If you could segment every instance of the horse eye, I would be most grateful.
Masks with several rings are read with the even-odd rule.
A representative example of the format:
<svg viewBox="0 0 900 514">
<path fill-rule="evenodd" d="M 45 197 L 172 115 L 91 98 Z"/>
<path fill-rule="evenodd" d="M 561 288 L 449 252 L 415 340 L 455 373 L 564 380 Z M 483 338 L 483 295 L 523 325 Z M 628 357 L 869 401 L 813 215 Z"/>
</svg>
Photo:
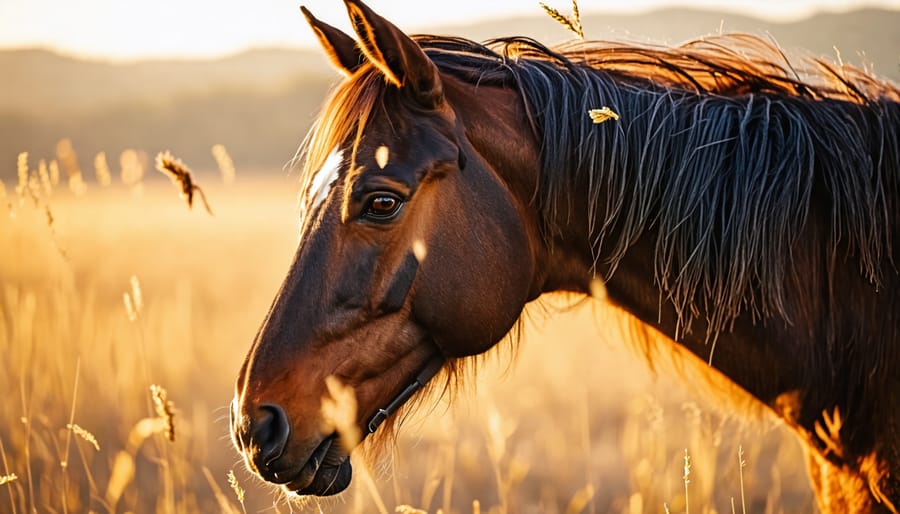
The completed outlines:
<svg viewBox="0 0 900 514">
<path fill-rule="evenodd" d="M 378 194 L 369 199 L 363 212 L 364 217 L 377 221 L 388 221 L 396 216 L 402 206 L 402 202 L 400 198 L 392 194 Z"/>
</svg>

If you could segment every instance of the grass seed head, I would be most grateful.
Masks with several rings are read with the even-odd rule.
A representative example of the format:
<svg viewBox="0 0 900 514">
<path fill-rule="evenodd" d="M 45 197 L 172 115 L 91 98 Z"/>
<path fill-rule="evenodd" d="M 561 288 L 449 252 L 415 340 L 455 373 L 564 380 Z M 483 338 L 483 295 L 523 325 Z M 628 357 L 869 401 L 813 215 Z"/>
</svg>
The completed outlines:
<svg viewBox="0 0 900 514">
<path fill-rule="evenodd" d="M 235 181 L 236 175 L 234 164 L 224 145 L 220 144 L 215 144 L 211 150 L 212 154 L 217 163 L 222 179 L 225 184 L 231 184 Z"/>
<path fill-rule="evenodd" d="M 100 152 L 96 154 L 94 161 L 95 175 L 97 180 L 100 185 L 104 187 L 111 186 L 112 180 L 106 157 L 105 152 Z"/>
<path fill-rule="evenodd" d="M 175 412 L 173 403 L 167 399 L 167 391 L 159 385 L 154 384 L 150 386 L 150 390 L 153 401 L 155 411 L 158 416 L 165 421 L 165 434 L 168 440 L 174 442 L 175 438 L 174 421 Z"/>
<path fill-rule="evenodd" d="M 169 151 L 158 153 L 156 160 L 156 166 L 157 170 L 169 177 L 176 186 L 180 188 L 181 196 L 191 208 L 193 205 L 194 191 L 198 193 L 208 213 L 213 214 L 200 187 L 194 183 L 191 172 L 181 160 L 174 157 Z"/>
<path fill-rule="evenodd" d="M 41 159 L 38 166 L 38 172 L 45 197 L 49 198 L 51 195 L 53 186 L 47 164 L 45 160 Z"/>
<path fill-rule="evenodd" d="M 29 174 L 28 163 L 28 152 L 20 152 L 17 158 L 17 168 L 18 184 L 16 188 L 16 193 L 22 199 L 28 187 Z"/>
<path fill-rule="evenodd" d="M 93 434 L 77 424 L 66 424 L 67 429 L 72 430 L 73 433 L 89 443 L 94 447 L 96 451 L 100 451 L 99 442 Z"/>
<path fill-rule="evenodd" d="M 132 275 L 130 279 L 131 293 L 135 309 L 138 313 L 142 312 L 143 307 L 142 292 L 140 282 L 136 275 Z"/>
<path fill-rule="evenodd" d="M 49 165 L 48 165 L 50 176 L 51 185 L 55 187 L 59 185 L 60 177 L 60 173 L 58 161 L 54 159 L 50 161 Z"/>
<path fill-rule="evenodd" d="M 581 23 L 577 0 L 573 0 L 573 13 L 571 17 L 566 16 L 556 9 L 549 6 L 540 1 L 540 5 L 547 14 L 553 19 L 559 23 L 564 27 L 575 34 L 580 39 L 584 39 L 583 29 Z"/>
<path fill-rule="evenodd" d="M 592 109 L 588 111 L 588 113 L 594 124 L 600 124 L 611 119 L 618 121 L 620 117 L 617 113 L 607 106 L 597 109 Z"/>
<path fill-rule="evenodd" d="M 6 187 L 2 180 L 0 180 L 0 204 L 5 203 L 7 207 L 10 217 L 14 217 L 14 211 L 12 203 L 7 193 Z"/>
<path fill-rule="evenodd" d="M 141 182 L 144 174 L 144 167 L 141 161 L 141 157 L 138 152 L 132 149 L 126 149 L 121 153 L 119 158 L 120 168 L 120 178 L 123 184 L 127 186 L 135 186 Z"/>
<path fill-rule="evenodd" d="M 231 488 L 235 493 L 238 500 L 243 506 L 245 497 L 245 492 L 238 482 L 233 470 L 229 470 L 227 477 L 228 483 Z"/>
</svg>

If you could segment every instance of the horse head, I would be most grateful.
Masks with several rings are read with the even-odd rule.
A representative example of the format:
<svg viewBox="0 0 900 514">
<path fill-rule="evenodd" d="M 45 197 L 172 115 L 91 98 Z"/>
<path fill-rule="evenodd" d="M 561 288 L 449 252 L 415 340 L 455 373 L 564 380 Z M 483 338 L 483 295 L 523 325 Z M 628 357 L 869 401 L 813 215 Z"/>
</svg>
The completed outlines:
<svg viewBox="0 0 900 514">
<path fill-rule="evenodd" d="M 347 487 L 351 479 L 350 451 L 359 441 L 336 432 L 335 423 L 322 413 L 322 399 L 329 396 L 326 379 L 332 376 L 355 392 L 354 425 L 366 435 L 448 360 L 482 353 L 502 339 L 518 319 L 525 303 L 539 294 L 534 279 L 536 264 L 533 216 L 484 155 L 472 145 L 460 108 L 453 102 L 460 86 L 446 83 L 433 62 L 414 40 L 357 0 L 345 0 L 358 41 L 313 17 L 305 8 L 303 12 L 332 62 L 348 76 L 326 105 L 306 144 L 300 244 L 288 273 L 240 371 L 231 410 L 232 439 L 252 471 L 296 494 L 331 495 Z"/>
</svg>

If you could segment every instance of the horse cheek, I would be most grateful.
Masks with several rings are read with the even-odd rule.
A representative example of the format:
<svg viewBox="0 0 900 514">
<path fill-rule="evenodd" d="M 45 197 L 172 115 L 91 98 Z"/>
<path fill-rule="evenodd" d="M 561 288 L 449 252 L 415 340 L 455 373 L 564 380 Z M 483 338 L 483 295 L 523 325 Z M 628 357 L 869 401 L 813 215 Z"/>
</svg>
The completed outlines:
<svg viewBox="0 0 900 514">
<path fill-rule="evenodd" d="M 506 335 L 518 319 L 527 300 L 534 266 L 530 256 L 528 241 L 523 224 L 502 188 L 495 187 L 494 201 L 486 201 L 482 209 L 473 209 L 470 214 L 460 212 L 440 217 L 429 243 L 427 258 L 421 263 L 413 300 L 414 316 L 429 331 L 444 354 L 450 357 L 461 357 L 479 354 L 488 350 Z"/>
</svg>

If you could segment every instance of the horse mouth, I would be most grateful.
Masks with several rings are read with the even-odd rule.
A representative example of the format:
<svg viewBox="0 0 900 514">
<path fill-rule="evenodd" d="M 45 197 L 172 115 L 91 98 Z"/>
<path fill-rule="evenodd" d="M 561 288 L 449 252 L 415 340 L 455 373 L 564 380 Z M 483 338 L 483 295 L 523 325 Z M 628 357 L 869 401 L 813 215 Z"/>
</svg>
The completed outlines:
<svg viewBox="0 0 900 514">
<path fill-rule="evenodd" d="M 313 452 L 304 466 L 282 486 L 288 491 L 299 496 L 330 496 L 341 492 L 349 486 L 352 476 L 352 470 L 349 456 L 341 445 L 337 434 L 333 434 L 323 440 Z"/>
</svg>

